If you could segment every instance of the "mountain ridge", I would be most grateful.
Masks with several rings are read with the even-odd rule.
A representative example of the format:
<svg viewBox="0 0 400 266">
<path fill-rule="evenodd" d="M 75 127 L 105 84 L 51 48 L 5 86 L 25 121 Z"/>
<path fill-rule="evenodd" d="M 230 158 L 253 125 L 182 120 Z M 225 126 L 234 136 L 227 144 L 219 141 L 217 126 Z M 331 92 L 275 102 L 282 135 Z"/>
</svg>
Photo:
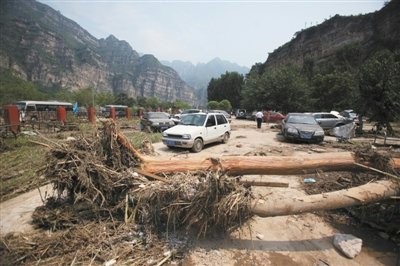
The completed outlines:
<svg viewBox="0 0 400 266">
<path fill-rule="evenodd" d="M 244 75 L 249 72 L 249 68 L 248 68 L 217 57 L 206 63 L 200 63 L 194 64 L 189 61 L 176 60 L 170 61 L 162 60 L 161 62 L 165 65 L 169 66 L 177 71 L 183 80 L 196 90 L 197 96 L 204 106 L 207 102 L 207 89 L 209 81 L 213 78 L 219 78 L 223 74 L 227 72 L 237 72 Z"/>
<path fill-rule="evenodd" d="M 3 40 L 0 44 L 0 68 L 11 70 L 24 80 L 35 82 L 45 87 L 54 87 L 72 90 L 76 90 L 92 86 L 97 92 L 109 92 L 115 94 L 123 93 L 130 97 L 156 97 L 163 101 L 173 102 L 178 99 L 183 100 L 194 106 L 199 103 L 193 88 L 186 84 L 172 68 L 162 65 L 154 55 L 140 56 L 131 46 L 128 42 L 119 40 L 115 36 L 111 35 L 106 38 L 97 39 L 77 23 L 65 17 L 50 7 L 46 5 L 33 0 L 19 1 L 3 0 L 0 5 L 0 28 Z"/>
<path fill-rule="evenodd" d="M 367 57 L 372 51 L 382 48 L 390 49 L 392 50 L 400 45 L 400 15 L 400 1 L 394 0 L 389 2 L 380 10 L 366 14 L 354 16 L 342 16 L 336 15 L 320 24 L 311 27 L 297 32 L 292 40 L 284 44 L 273 51 L 262 65 L 263 69 L 278 66 L 290 63 L 297 65 L 301 65 L 312 62 L 315 66 L 324 64 L 338 56 L 338 52 L 358 53 L 358 55 L 354 55 L 354 60 L 361 61 Z"/>
</svg>

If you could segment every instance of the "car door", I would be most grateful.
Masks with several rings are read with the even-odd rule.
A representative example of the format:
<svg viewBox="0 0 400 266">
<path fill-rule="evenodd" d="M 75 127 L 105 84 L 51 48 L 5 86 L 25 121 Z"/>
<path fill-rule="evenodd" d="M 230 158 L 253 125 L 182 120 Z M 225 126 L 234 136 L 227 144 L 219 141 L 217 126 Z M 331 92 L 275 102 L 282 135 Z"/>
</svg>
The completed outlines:
<svg viewBox="0 0 400 266">
<path fill-rule="evenodd" d="M 216 117 L 217 124 L 218 138 L 220 140 L 222 139 L 225 133 L 225 132 L 230 131 L 230 126 L 224 114 L 217 114 Z"/>
<path fill-rule="evenodd" d="M 216 119 L 214 114 L 210 114 L 207 116 L 206 125 L 206 131 L 207 136 L 205 137 L 204 138 L 204 142 L 207 143 L 215 142 L 218 138 L 219 134 L 219 131 L 217 126 Z"/>
<path fill-rule="evenodd" d="M 326 127 L 327 129 L 331 129 L 331 128 L 335 127 L 338 122 L 339 119 L 334 115 L 332 114 L 323 114 L 323 117 L 326 122 L 325 121 Z"/>
</svg>

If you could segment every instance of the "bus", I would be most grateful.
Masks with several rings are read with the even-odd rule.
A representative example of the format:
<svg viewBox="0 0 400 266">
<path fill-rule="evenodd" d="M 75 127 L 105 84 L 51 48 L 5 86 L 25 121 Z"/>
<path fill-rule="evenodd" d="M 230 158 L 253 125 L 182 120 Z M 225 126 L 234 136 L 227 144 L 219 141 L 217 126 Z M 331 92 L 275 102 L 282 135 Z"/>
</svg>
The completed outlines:
<svg viewBox="0 0 400 266">
<path fill-rule="evenodd" d="M 52 101 L 29 101 L 25 100 L 23 101 L 18 101 L 13 103 L 18 107 L 20 114 L 20 121 L 23 122 L 29 121 L 33 122 L 41 120 L 46 121 L 55 120 L 57 116 L 56 112 L 58 107 L 65 107 L 67 111 L 72 111 L 73 107 L 73 104 L 68 102 Z"/>
<path fill-rule="evenodd" d="M 114 108 L 116 116 L 117 117 L 126 117 L 126 111 L 128 107 L 129 106 L 123 105 L 105 105 L 103 111 L 103 116 L 106 117 L 110 117 L 110 112 L 111 108 Z"/>
</svg>

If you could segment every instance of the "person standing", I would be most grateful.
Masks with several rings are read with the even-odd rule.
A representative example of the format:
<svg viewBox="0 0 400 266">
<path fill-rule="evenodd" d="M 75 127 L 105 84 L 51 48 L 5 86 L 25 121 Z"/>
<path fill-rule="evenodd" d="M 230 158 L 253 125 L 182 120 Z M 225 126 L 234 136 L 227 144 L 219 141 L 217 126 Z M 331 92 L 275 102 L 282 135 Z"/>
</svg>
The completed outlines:
<svg viewBox="0 0 400 266">
<path fill-rule="evenodd" d="M 258 111 L 255 116 L 256 116 L 257 126 L 257 128 L 261 128 L 262 121 L 263 117 L 263 113 L 260 111 Z"/>
</svg>

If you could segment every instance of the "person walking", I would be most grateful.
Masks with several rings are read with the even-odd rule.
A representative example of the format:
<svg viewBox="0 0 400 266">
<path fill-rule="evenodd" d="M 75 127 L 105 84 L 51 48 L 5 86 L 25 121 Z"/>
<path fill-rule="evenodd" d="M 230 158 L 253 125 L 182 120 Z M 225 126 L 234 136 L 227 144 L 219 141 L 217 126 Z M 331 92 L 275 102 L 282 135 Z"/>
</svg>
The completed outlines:
<svg viewBox="0 0 400 266">
<path fill-rule="evenodd" d="M 257 128 L 261 128 L 262 121 L 263 117 L 263 113 L 260 111 L 258 111 L 255 116 L 256 116 L 257 126 Z"/>
</svg>

